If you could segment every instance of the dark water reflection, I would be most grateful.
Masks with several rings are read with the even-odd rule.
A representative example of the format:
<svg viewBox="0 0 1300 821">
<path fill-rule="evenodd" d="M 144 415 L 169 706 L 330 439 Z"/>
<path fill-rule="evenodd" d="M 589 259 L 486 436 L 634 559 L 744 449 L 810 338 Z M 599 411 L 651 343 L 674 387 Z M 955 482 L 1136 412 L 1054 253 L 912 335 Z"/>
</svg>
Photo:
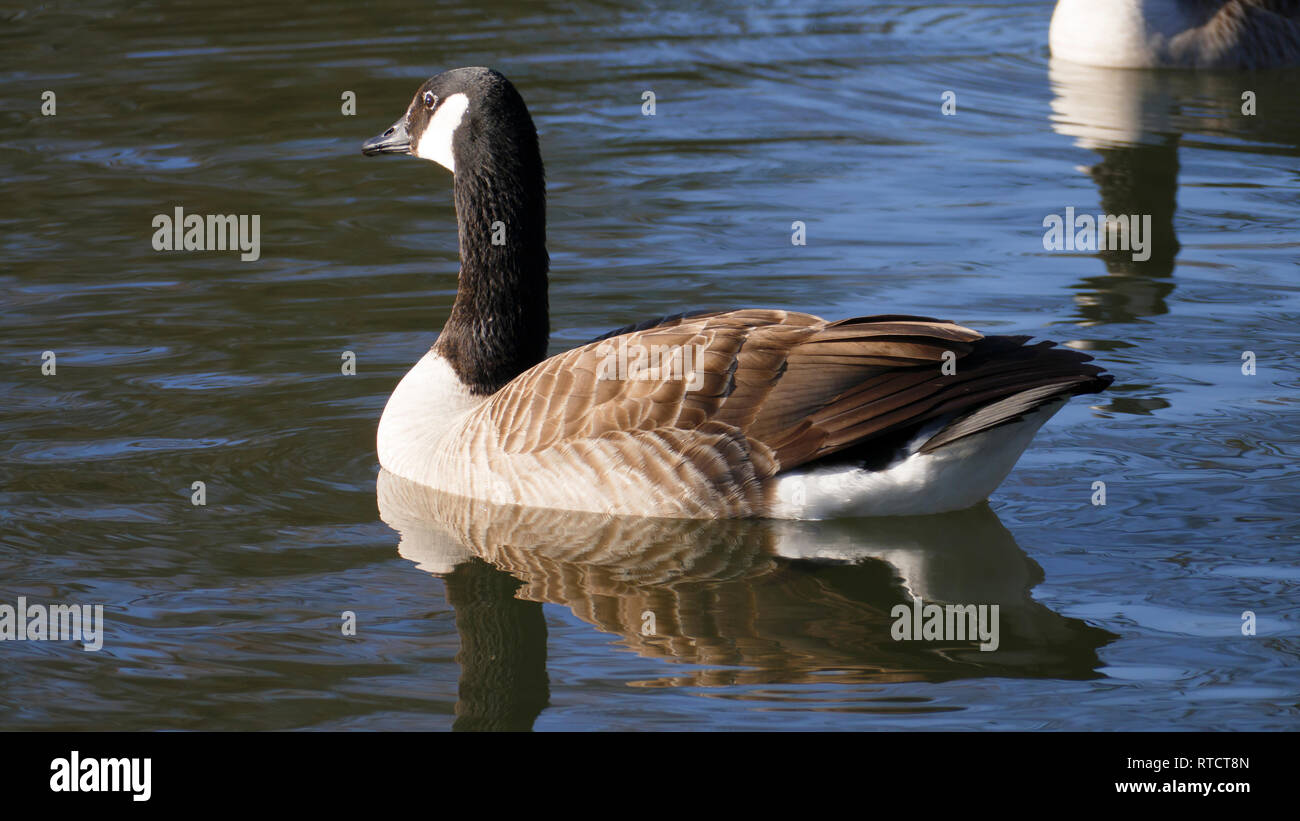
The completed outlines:
<svg viewBox="0 0 1300 821">
<path fill-rule="evenodd" d="M 444 579 L 461 641 L 458 728 L 526 728 L 546 702 L 546 630 L 539 603 L 559 604 L 640 655 L 703 667 L 657 680 L 671 686 L 795 683 L 842 684 L 946 680 L 987 676 L 1095 679 L 1099 648 L 1117 636 L 1054 612 L 1030 596 L 1043 574 L 987 506 L 940 516 L 825 522 L 710 522 L 622 518 L 486 504 L 430 490 L 384 473 L 378 479 L 378 501 L 382 518 L 401 534 L 400 555 Z M 976 641 L 899 641 L 891 637 L 895 605 L 911 606 L 915 596 L 927 603 L 999 605 L 997 649 L 982 651 Z"/>
<path fill-rule="evenodd" d="M 1234 137 L 1269 143 L 1293 152 L 1298 150 L 1293 80 L 1288 74 L 1201 73 L 1107 69 L 1054 60 L 1051 64 L 1053 127 L 1058 133 L 1072 137 L 1078 146 L 1095 151 L 1100 160 L 1084 170 L 1097 186 L 1100 196 L 1099 214 L 1151 215 L 1150 259 L 1137 260 L 1127 250 L 1100 250 L 1106 276 L 1088 277 L 1077 289 L 1078 316 L 1084 324 L 1124 323 L 1169 312 L 1166 300 L 1176 285 L 1172 277 L 1180 246 L 1175 227 L 1179 174 L 1179 146 L 1185 139 Z M 1260 106 L 1286 106 L 1279 116 L 1258 116 Z"/>
</svg>

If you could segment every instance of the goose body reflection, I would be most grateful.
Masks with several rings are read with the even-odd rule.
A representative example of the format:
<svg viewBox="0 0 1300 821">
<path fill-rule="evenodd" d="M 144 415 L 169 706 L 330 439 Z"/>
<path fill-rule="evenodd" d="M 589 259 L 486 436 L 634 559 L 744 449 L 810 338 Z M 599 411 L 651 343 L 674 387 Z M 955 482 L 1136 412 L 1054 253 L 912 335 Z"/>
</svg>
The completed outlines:
<svg viewBox="0 0 1300 821">
<path fill-rule="evenodd" d="M 619 517 L 484 503 L 430 489 L 383 471 L 378 480 L 378 502 L 382 519 L 401 534 L 400 555 L 444 579 L 462 636 L 462 701 L 457 712 L 474 726 L 493 726 L 482 703 L 467 704 L 464 693 L 495 693 L 487 704 L 529 702 L 519 715 L 534 710 L 546 654 L 540 603 L 560 604 L 601 631 L 616 634 L 624 646 L 646 657 L 699 665 L 666 677 L 660 684 L 714 684 L 829 681 L 862 682 L 935 681 L 984 676 L 1093 678 L 1099 650 L 1113 635 L 1050 610 L 1030 595 L 1043 575 L 987 506 L 937 516 L 827 522 L 719 521 Z M 997 650 L 981 651 L 978 640 L 895 640 L 896 607 L 911 608 L 917 599 L 927 604 L 998 605 Z M 530 636 L 527 647 L 505 641 L 506 636 Z M 514 682 L 519 684 L 518 699 L 501 696 Z M 495 657 L 474 653 L 480 646 L 494 647 Z"/>
<path fill-rule="evenodd" d="M 1100 214 L 1145 214 L 1151 217 L 1150 256 L 1143 261 L 1126 252 L 1099 251 L 1106 273 L 1083 280 L 1076 298 L 1079 320 L 1084 324 L 1123 323 L 1168 313 L 1167 301 L 1175 287 L 1174 273 L 1181 246 L 1175 225 L 1180 167 L 1179 151 L 1185 135 L 1208 138 L 1219 144 L 1226 138 L 1295 147 L 1294 114 L 1280 111 L 1269 117 L 1242 116 L 1241 80 L 1231 74 L 1134 70 L 1095 67 L 1052 58 L 1049 70 L 1052 89 L 1052 129 L 1098 155 L 1098 162 L 1082 169 L 1098 188 Z M 1283 72 L 1252 78 L 1252 94 L 1272 102 L 1290 99 L 1291 78 Z M 1080 210 L 1094 210 L 1086 203 L 1078 203 Z"/>
<path fill-rule="evenodd" d="M 1263 69 L 1300 64 L 1300 3 L 1295 0 L 1059 0 L 1053 14 L 1049 36 L 1052 56 L 1079 63 L 1117 68 Z"/>
</svg>

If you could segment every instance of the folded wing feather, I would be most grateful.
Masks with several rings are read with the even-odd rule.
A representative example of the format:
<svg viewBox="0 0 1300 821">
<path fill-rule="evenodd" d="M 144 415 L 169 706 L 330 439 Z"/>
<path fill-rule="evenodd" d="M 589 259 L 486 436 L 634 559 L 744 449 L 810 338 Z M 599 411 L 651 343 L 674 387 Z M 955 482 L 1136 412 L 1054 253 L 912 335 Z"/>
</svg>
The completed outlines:
<svg viewBox="0 0 1300 821">
<path fill-rule="evenodd" d="M 946 416 L 956 418 L 1034 388 L 1033 402 L 1013 403 L 944 432 L 941 443 L 1001 424 L 1052 396 L 1097 388 L 1099 368 L 1083 365 L 1088 356 L 1046 343 L 1025 347 L 1023 337 L 984 338 L 976 331 L 933 318 L 890 315 L 829 322 L 810 315 L 776 310 L 747 310 L 672 318 L 659 325 L 600 340 L 552 357 L 516 378 L 485 404 L 467 424 L 481 428 L 504 453 L 533 453 L 606 437 L 652 431 L 667 432 L 686 457 L 694 432 L 703 443 L 730 431 L 732 441 L 764 446 L 776 459 L 761 473 L 778 472 L 852 448 L 860 450 L 882 435 Z M 696 376 L 679 366 L 630 378 L 606 378 L 622 344 L 629 351 L 691 351 Z M 956 373 L 944 373 L 942 367 L 948 352 Z M 732 442 L 726 459 L 741 458 Z"/>
</svg>

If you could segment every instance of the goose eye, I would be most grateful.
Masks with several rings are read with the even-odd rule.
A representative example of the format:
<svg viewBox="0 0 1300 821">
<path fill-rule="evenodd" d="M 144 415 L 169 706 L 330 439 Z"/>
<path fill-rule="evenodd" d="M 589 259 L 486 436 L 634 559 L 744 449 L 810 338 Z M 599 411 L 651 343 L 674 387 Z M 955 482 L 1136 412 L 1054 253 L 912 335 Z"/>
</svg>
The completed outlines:
<svg viewBox="0 0 1300 821">
<path fill-rule="evenodd" d="M 426 91 L 423 96 L 423 102 L 426 107 L 431 110 L 435 108 L 438 102 L 438 97 L 431 92 Z"/>
</svg>

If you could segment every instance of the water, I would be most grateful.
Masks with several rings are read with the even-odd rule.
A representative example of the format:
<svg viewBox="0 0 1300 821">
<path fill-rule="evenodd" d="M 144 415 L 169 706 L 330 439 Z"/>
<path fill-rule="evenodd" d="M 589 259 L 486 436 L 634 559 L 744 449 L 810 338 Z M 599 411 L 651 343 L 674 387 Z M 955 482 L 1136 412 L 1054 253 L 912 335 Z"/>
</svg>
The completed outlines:
<svg viewBox="0 0 1300 821">
<path fill-rule="evenodd" d="M 447 4 L 436 9 L 326 2 L 303 9 L 217 4 L 129 10 L 95 2 L 6 12 L 0 52 L 3 205 L 0 601 L 104 603 L 105 648 L 93 654 L 70 642 L 0 643 L 0 727 L 7 729 L 444 729 L 454 726 L 552 729 L 1295 728 L 1297 724 L 1297 364 L 1300 126 L 1294 71 L 1265 76 L 1119 73 L 1050 66 L 1045 42 L 1051 3 L 826 4 L 680 10 L 665 4 Z M 788 306 L 830 317 L 906 311 L 953 319 L 988 332 L 1033 334 L 1091 350 L 1117 378 L 1107 395 L 1076 399 L 1046 427 L 987 507 L 939 518 L 799 524 L 610 522 L 450 502 L 379 476 L 372 436 L 387 394 L 441 328 L 455 292 L 456 241 L 448 175 L 409 158 L 362 158 L 358 145 L 394 121 L 421 80 L 446 67 L 494 64 L 520 87 L 540 128 L 549 181 L 554 351 L 626 323 L 695 307 Z M 915 595 L 933 601 L 1001 603 L 1002 646 L 891 640 L 891 609 Z M 262 254 L 154 252 L 151 219 L 180 205 L 190 213 L 260 214 Z M 1067 209 L 1152 215 L 1152 256 L 1043 249 L 1044 217 Z M 56 92 L 57 115 L 40 116 L 42 91 Z M 794 220 L 806 222 L 808 245 L 790 244 Z M 342 92 L 356 92 L 357 116 L 341 115 Z M 357 636 L 340 635 L 344 610 L 356 614 Z M 191 505 L 192 482 L 205 482 L 207 506 Z M 1242 636 L 1242 611 L 1255 613 L 1258 635 Z M 1255 91 L 1257 114 L 1242 115 L 1242 91 Z M 641 115 L 644 90 L 656 93 L 656 116 Z M 356 376 L 340 373 L 343 351 L 356 354 Z M 45 350 L 57 353 L 55 376 L 40 372 Z M 957 114 L 940 112 L 951 89 Z"/>
</svg>

